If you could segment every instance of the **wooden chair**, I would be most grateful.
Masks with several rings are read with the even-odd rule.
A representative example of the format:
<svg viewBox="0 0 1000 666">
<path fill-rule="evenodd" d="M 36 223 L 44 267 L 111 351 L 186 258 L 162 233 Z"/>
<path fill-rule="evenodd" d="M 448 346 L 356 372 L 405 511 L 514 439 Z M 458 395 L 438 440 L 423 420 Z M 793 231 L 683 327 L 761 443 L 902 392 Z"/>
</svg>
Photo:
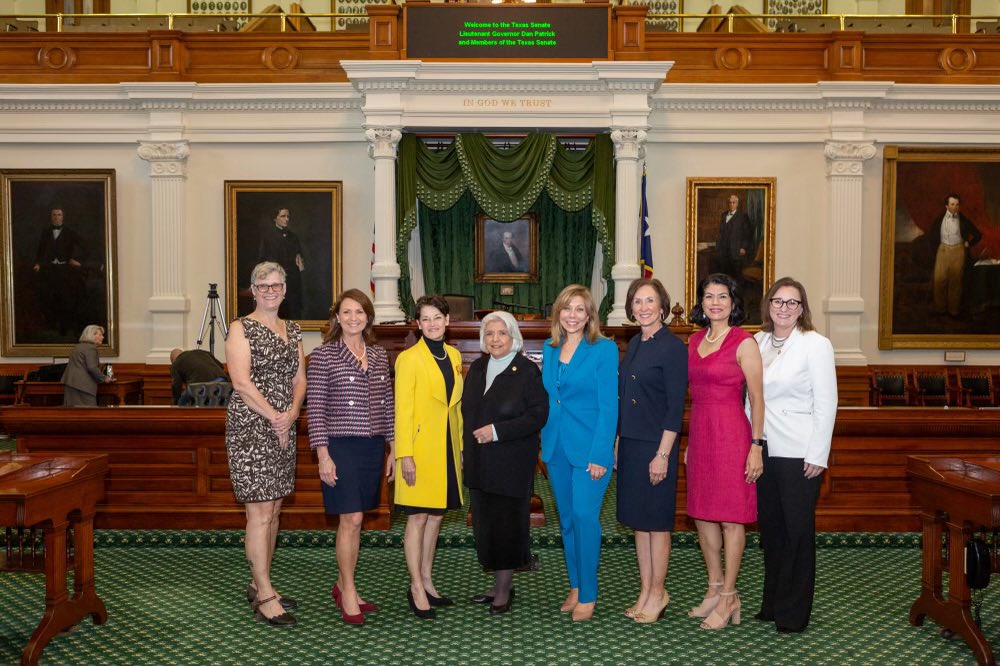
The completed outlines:
<svg viewBox="0 0 1000 666">
<path fill-rule="evenodd" d="M 897 369 L 871 369 L 870 374 L 870 404 L 874 406 L 911 406 L 911 397 L 908 371 L 902 367 Z"/>
<path fill-rule="evenodd" d="M 20 374 L 0 374 L 0 405 L 8 405 L 15 404 L 16 400 L 16 382 L 20 381 L 24 376 Z"/>
<path fill-rule="evenodd" d="M 987 368 L 979 369 L 966 369 L 958 368 L 957 373 L 958 390 L 961 394 L 962 404 L 968 407 L 997 407 L 997 401 L 991 369 Z"/>
<path fill-rule="evenodd" d="M 937 405 L 944 406 L 956 404 L 952 399 L 953 392 L 951 386 L 949 372 L 945 367 L 940 369 L 920 370 L 913 370 L 913 385 L 916 391 L 916 401 L 919 406 Z"/>
</svg>

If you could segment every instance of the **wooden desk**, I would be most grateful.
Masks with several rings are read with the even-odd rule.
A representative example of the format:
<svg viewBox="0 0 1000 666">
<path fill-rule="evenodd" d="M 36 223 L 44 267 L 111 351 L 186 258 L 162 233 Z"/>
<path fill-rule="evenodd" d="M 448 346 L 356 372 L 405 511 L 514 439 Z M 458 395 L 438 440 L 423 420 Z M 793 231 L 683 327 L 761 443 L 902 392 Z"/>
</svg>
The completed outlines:
<svg viewBox="0 0 1000 666">
<path fill-rule="evenodd" d="M 28 404 L 34 406 L 61 406 L 63 401 L 64 385 L 60 382 L 22 380 L 15 383 L 16 389 L 16 395 L 15 404 Z M 122 378 L 112 382 L 98 385 L 98 393 L 97 397 L 99 405 L 142 404 L 142 398 L 143 380 L 138 378 Z"/>
<path fill-rule="evenodd" d="M 93 521 L 98 501 L 104 497 L 104 478 L 108 468 L 107 456 L 101 455 L 49 455 L 0 453 L 0 525 L 42 528 L 45 535 L 46 608 L 44 615 L 22 652 L 21 664 L 36 664 L 46 644 L 57 634 L 73 626 L 89 614 L 98 625 L 107 621 L 107 613 L 103 601 L 97 596 L 94 583 Z M 66 584 L 66 534 L 70 524 L 73 528 L 74 560 L 74 594 L 69 599 Z"/>
<path fill-rule="evenodd" d="M 945 629 L 960 635 L 971 648 L 979 664 L 996 664 L 989 642 L 970 615 L 970 594 L 965 575 L 965 548 L 974 530 L 983 526 L 990 530 L 1000 528 L 1000 456 L 983 455 L 960 458 L 944 456 L 910 456 L 906 465 L 913 496 L 920 503 L 923 529 L 922 586 L 920 595 L 911 607 L 909 618 L 911 624 L 920 626 L 928 615 Z M 947 525 L 949 540 L 948 558 L 949 586 L 947 599 L 942 596 L 942 525 Z"/>
</svg>

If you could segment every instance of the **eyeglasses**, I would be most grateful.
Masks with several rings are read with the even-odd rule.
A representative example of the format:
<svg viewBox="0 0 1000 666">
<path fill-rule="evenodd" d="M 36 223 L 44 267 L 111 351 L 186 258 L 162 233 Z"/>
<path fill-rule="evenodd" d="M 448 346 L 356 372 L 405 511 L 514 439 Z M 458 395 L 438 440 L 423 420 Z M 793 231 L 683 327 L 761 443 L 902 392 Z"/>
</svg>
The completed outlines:
<svg viewBox="0 0 1000 666">
<path fill-rule="evenodd" d="M 798 310 L 801 304 L 801 301 L 796 299 L 789 299 L 773 298 L 769 301 L 772 307 L 779 310 L 787 306 L 788 311 L 794 311 Z"/>
<path fill-rule="evenodd" d="M 254 287 L 259 293 L 266 293 L 270 292 L 279 293 L 284 290 L 286 284 L 282 283 L 276 283 L 270 284 L 263 283 L 259 284 L 255 284 Z"/>
</svg>

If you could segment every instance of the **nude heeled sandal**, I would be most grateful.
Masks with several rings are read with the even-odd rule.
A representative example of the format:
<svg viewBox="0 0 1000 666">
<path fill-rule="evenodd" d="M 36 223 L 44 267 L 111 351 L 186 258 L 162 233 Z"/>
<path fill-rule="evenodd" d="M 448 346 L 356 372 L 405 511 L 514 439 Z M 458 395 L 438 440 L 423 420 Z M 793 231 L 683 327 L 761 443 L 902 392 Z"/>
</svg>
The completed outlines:
<svg viewBox="0 0 1000 666">
<path fill-rule="evenodd" d="M 688 617 L 703 618 L 708 617 L 719 602 L 721 598 L 720 593 L 710 597 L 706 596 L 700 605 L 693 608 L 688 612 Z M 709 588 L 722 588 L 723 582 L 709 582 Z"/>
<path fill-rule="evenodd" d="M 726 616 L 721 615 L 716 608 L 711 615 L 700 623 L 700 628 L 707 630 L 717 630 L 725 628 L 731 620 L 733 625 L 739 625 L 741 621 L 741 602 L 737 590 L 732 592 L 721 592 L 720 596 L 726 597 L 737 596 L 736 603 Z"/>
</svg>

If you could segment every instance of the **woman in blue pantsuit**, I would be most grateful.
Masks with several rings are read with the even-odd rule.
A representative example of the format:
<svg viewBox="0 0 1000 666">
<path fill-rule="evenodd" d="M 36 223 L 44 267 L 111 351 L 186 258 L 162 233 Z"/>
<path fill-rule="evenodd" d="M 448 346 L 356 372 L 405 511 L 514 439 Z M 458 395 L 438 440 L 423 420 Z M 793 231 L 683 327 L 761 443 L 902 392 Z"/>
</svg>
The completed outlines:
<svg viewBox="0 0 1000 666">
<path fill-rule="evenodd" d="M 543 383 L 549 395 L 549 416 L 542 433 L 542 458 L 548 467 L 549 477 L 558 510 L 570 591 L 560 610 L 571 613 L 574 621 L 588 620 L 593 616 L 597 595 L 597 573 L 601 542 L 600 507 L 610 479 L 617 418 L 617 380 L 618 350 L 614 342 L 601 336 L 596 306 L 588 290 L 580 285 L 570 285 L 561 292 L 552 305 L 552 336 L 543 347 Z"/>
</svg>

